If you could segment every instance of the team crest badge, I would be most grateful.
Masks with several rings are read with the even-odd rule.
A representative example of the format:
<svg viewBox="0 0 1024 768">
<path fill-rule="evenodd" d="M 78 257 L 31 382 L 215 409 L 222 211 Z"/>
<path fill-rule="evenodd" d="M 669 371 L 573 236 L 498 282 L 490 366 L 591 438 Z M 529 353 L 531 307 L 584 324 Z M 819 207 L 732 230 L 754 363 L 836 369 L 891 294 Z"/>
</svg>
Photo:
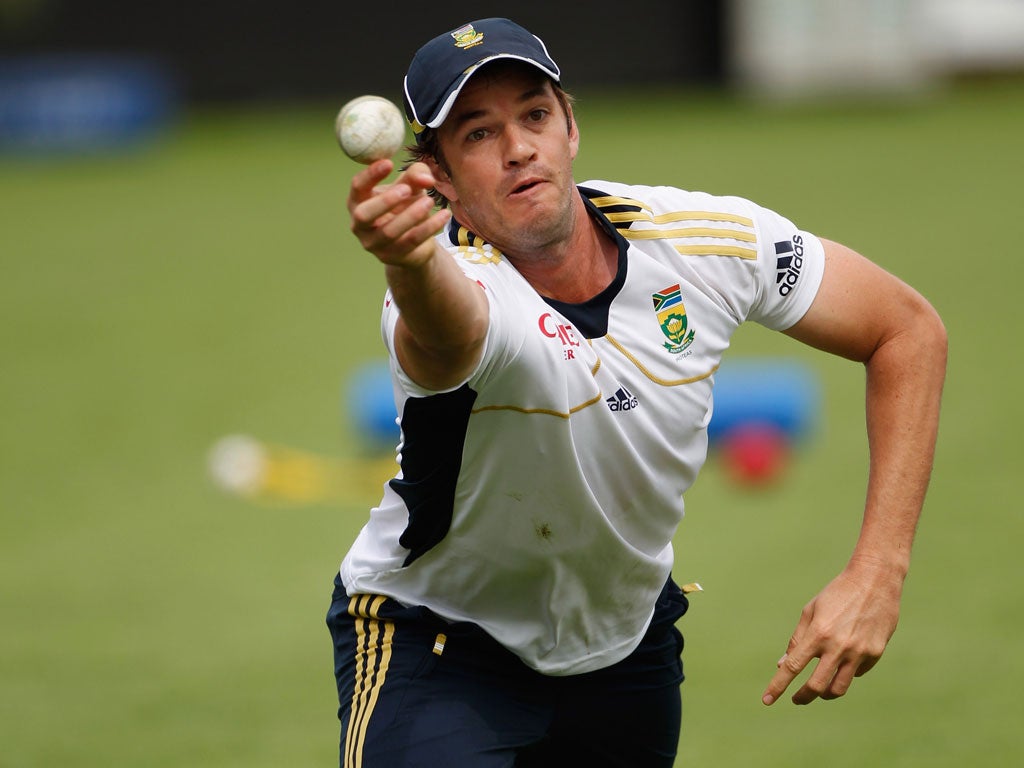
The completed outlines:
<svg viewBox="0 0 1024 768">
<path fill-rule="evenodd" d="M 455 46 L 459 48 L 466 49 L 473 47 L 482 43 L 484 38 L 483 34 L 476 31 L 472 24 L 467 24 L 450 33 L 455 41 Z"/>
<path fill-rule="evenodd" d="M 672 354 L 680 353 L 688 348 L 694 340 L 695 331 L 688 328 L 688 320 L 681 294 L 680 285 L 676 284 L 663 289 L 652 295 L 654 307 L 660 326 L 667 340 L 663 345 Z"/>
</svg>

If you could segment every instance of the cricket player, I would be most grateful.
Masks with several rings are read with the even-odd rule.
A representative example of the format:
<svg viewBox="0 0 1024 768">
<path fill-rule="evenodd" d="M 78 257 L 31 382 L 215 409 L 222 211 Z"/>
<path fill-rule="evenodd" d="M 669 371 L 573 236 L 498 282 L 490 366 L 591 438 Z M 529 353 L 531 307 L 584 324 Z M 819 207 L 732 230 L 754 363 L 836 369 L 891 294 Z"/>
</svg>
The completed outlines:
<svg viewBox="0 0 1024 768">
<path fill-rule="evenodd" d="M 381 317 L 401 426 L 400 469 L 342 562 L 327 622 L 333 636 L 341 723 L 341 765 L 370 767 L 672 766 L 680 735 L 681 636 L 675 624 L 688 606 L 673 577 L 672 537 L 683 515 L 683 498 L 705 460 L 716 370 L 737 326 L 750 320 L 865 366 L 870 466 L 862 526 L 846 567 L 805 607 L 761 699 L 771 706 L 806 667 L 814 670 L 791 698 L 798 704 L 839 697 L 877 662 L 895 629 L 914 533 L 931 471 L 945 367 L 946 335 L 937 313 L 916 291 L 845 246 L 814 236 L 780 215 L 744 199 L 603 180 L 575 182 L 572 168 L 582 136 L 558 67 L 541 40 L 509 20 L 492 17 L 442 33 L 416 52 L 404 81 L 405 109 L 416 134 L 415 161 L 390 184 L 391 160 L 378 161 L 353 177 L 348 202 L 353 234 L 382 265 L 388 285 Z M 796 558 L 780 532 L 779 557 Z"/>
</svg>

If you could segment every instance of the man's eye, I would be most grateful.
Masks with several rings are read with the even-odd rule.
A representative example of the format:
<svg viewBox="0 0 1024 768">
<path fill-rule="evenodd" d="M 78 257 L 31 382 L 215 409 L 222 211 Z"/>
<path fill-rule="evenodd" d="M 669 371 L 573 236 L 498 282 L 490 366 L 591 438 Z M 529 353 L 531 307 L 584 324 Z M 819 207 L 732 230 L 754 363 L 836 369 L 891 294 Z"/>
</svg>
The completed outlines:
<svg viewBox="0 0 1024 768">
<path fill-rule="evenodd" d="M 470 132 L 467 136 L 467 140 L 471 142 L 476 142 L 482 140 L 486 135 L 486 131 L 483 129 L 478 129 Z"/>
<path fill-rule="evenodd" d="M 547 116 L 548 112 L 544 109 L 539 108 L 530 112 L 529 117 L 532 121 L 537 122 L 541 121 Z"/>
</svg>

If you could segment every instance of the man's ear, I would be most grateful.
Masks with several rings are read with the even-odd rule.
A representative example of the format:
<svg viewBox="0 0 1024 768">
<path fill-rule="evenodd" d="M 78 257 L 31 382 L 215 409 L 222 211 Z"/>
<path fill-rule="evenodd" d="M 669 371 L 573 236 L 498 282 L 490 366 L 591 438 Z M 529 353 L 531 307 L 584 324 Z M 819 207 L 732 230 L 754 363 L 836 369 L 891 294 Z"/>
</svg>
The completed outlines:
<svg viewBox="0 0 1024 768">
<path fill-rule="evenodd" d="M 431 172 L 435 180 L 435 189 L 450 202 L 457 201 L 458 197 L 449 175 L 437 161 L 434 157 L 426 157 L 424 160 Z"/>
<path fill-rule="evenodd" d="M 569 133 L 570 155 L 571 159 L 575 159 L 578 153 L 580 144 L 580 136 L 578 126 L 573 113 L 571 105 L 567 105 L 567 111 L 569 124 L 568 129 Z"/>
</svg>

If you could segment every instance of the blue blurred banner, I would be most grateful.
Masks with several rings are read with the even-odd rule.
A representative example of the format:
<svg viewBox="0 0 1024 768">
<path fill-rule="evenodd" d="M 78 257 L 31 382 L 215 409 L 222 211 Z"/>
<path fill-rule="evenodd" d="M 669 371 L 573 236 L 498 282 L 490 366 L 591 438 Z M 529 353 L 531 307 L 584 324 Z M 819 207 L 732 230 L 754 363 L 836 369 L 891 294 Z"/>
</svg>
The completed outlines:
<svg viewBox="0 0 1024 768">
<path fill-rule="evenodd" d="M 708 429 L 709 438 L 714 444 L 735 430 L 753 425 L 773 428 L 790 440 L 800 440 L 811 436 L 820 419 L 821 399 L 820 383 L 813 369 L 795 360 L 782 358 L 739 358 L 726 360 L 715 376 L 714 411 Z"/>
<path fill-rule="evenodd" d="M 0 59 L 0 151 L 21 153 L 84 152 L 107 151 L 140 145 L 161 132 L 173 118 L 177 110 L 178 90 L 170 71 L 157 60 L 141 56 L 110 54 L 65 54 L 29 55 Z"/>
</svg>

